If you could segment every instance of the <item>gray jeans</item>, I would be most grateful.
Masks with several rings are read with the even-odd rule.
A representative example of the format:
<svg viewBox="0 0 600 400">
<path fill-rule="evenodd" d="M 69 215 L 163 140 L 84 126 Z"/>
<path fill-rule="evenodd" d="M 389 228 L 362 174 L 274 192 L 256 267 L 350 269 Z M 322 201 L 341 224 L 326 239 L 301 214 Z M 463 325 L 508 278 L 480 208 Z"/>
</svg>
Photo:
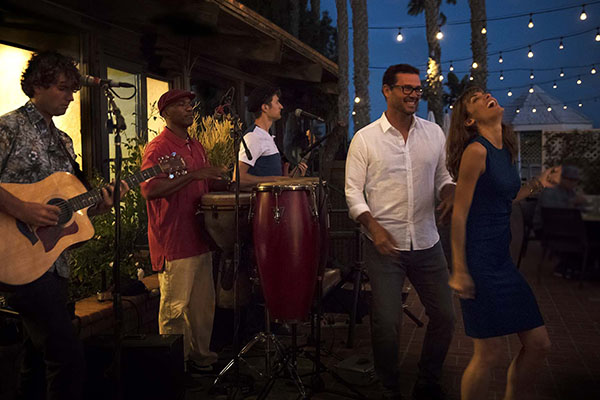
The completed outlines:
<svg viewBox="0 0 600 400">
<path fill-rule="evenodd" d="M 402 290 L 405 277 L 409 278 L 419 297 L 429 318 L 424 339 L 419 366 L 418 383 L 438 383 L 442 373 L 442 367 L 453 335 L 455 318 L 451 290 L 447 283 L 449 276 L 446 260 L 440 242 L 436 243 L 432 248 L 424 250 L 401 251 L 399 255 L 389 256 L 381 255 L 370 240 L 365 240 L 365 259 L 372 289 L 371 322 L 372 342 L 376 372 L 385 388 L 394 389 L 399 385 L 399 341 L 402 313 Z"/>
</svg>

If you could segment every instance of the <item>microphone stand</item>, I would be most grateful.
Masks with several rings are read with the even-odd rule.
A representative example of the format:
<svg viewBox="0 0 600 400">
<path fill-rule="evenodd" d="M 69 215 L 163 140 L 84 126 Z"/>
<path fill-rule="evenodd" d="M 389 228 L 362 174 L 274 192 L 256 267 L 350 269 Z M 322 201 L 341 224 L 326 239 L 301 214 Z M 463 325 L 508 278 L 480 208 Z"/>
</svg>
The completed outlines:
<svg viewBox="0 0 600 400">
<path fill-rule="evenodd" d="M 122 329 L 123 320 L 122 311 L 122 307 L 120 269 L 120 239 L 121 233 L 120 198 L 121 166 L 122 162 L 121 141 L 121 132 L 126 129 L 125 121 L 120 110 L 116 104 L 108 84 L 103 85 L 105 95 L 108 101 L 108 110 L 107 131 L 114 133 L 115 157 L 115 184 L 113 192 L 113 204 L 115 212 L 115 229 L 114 248 L 113 271 L 113 310 L 115 319 L 114 334 L 114 352 L 111 370 L 115 386 L 114 391 L 115 399 L 121 400 L 123 392 L 121 374 L 121 355 L 123 334 Z"/>
<path fill-rule="evenodd" d="M 240 388 L 240 377 L 239 364 L 240 342 L 239 334 L 240 326 L 240 311 L 238 302 L 239 292 L 239 286 L 238 277 L 240 257 L 240 225 L 239 221 L 240 215 L 240 182 L 239 159 L 239 153 L 240 145 L 242 145 L 246 153 L 248 159 L 252 160 L 252 155 L 243 137 L 244 130 L 237 126 L 238 118 L 234 117 L 232 121 L 233 125 L 230 134 L 234 141 L 235 165 L 234 169 L 235 173 L 235 203 L 234 207 L 235 213 L 235 236 L 233 256 L 233 297 L 234 319 L 233 348 L 234 358 L 218 375 L 213 384 L 217 384 L 223 373 L 229 369 L 231 363 L 233 363 L 234 371 L 234 380 L 235 390 L 228 391 L 227 399 L 235 399 L 237 392 Z"/>
<path fill-rule="evenodd" d="M 344 379 L 335 372 L 323 364 L 321 360 L 321 331 L 323 288 L 323 281 L 325 265 L 320 258 L 325 255 L 321 251 L 319 259 L 319 264 L 316 293 L 317 297 L 316 308 L 316 318 L 310 320 L 316 319 L 315 336 L 315 353 L 314 358 L 308 352 L 306 355 L 314 364 L 314 368 L 311 374 L 311 387 L 312 393 L 326 392 L 349 398 L 360 399 L 367 399 L 364 395 L 351 384 Z M 326 206 L 327 197 L 323 183 L 323 153 L 319 150 L 325 139 L 329 137 L 330 133 L 326 124 L 326 133 L 323 138 L 315 141 L 313 136 L 313 143 L 310 147 L 312 152 L 317 152 L 316 157 L 313 158 L 312 167 L 314 173 L 315 161 L 318 158 L 318 173 L 317 202 L 319 217 L 319 229 L 322 230 L 321 219 L 323 211 Z M 321 373 L 327 373 L 337 381 L 353 393 L 342 392 L 330 389 L 326 389 Z M 328 225 L 328 218 L 323 222 Z M 319 240 L 323 244 L 323 237 Z M 320 269 L 323 263 L 323 270 Z"/>
</svg>

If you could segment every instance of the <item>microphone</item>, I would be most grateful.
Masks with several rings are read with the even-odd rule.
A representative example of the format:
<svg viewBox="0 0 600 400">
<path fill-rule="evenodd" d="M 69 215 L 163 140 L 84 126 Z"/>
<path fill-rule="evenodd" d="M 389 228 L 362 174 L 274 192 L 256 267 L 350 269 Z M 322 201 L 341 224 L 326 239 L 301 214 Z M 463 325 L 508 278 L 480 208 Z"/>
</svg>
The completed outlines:
<svg viewBox="0 0 600 400">
<path fill-rule="evenodd" d="M 86 86 L 93 87 L 91 86 L 101 87 L 103 86 L 114 87 L 135 88 L 135 85 L 129 83 L 123 82 L 116 82 L 109 79 L 103 79 L 88 75 L 81 75 L 80 80 L 80 86 Z"/>
<path fill-rule="evenodd" d="M 316 115 L 305 111 L 299 108 L 297 108 L 294 113 L 296 117 L 300 118 L 301 117 L 305 117 L 307 118 L 316 120 L 320 122 L 324 122 L 326 121 L 322 118 Z"/>
</svg>

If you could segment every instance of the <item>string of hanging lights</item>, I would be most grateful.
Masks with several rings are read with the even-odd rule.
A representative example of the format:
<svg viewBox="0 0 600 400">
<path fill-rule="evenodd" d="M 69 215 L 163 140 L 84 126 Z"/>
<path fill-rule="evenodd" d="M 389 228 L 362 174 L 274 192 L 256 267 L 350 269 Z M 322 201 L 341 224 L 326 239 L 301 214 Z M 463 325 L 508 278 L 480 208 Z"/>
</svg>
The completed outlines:
<svg viewBox="0 0 600 400">
<path fill-rule="evenodd" d="M 584 22 L 588 17 L 584 7 L 600 3 L 600 0 L 595 0 L 581 4 L 545 9 L 523 13 L 518 13 L 482 19 L 476 22 L 483 22 L 482 34 L 487 34 L 487 22 L 494 21 L 500 21 L 525 17 L 529 17 L 527 26 L 531 29 L 535 26 L 533 19 L 534 16 L 550 13 L 558 12 L 581 7 L 581 12 L 578 19 Z M 450 21 L 446 22 L 445 26 L 451 26 L 472 24 L 470 19 L 468 20 Z M 398 26 L 369 26 L 368 30 L 394 30 L 398 29 Z M 416 24 L 414 25 L 406 25 L 401 28 L 403 29 L 422 29 L 427 27 L 423 24 Z"/>
</svg>

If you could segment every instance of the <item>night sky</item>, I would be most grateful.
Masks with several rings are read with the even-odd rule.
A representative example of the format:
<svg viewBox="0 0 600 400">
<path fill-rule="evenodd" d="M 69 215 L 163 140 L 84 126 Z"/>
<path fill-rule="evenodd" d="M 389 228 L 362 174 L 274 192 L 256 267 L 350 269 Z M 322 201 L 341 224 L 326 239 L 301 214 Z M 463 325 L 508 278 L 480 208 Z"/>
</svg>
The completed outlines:
<svg viewBox="0 0 600 400">
<path fill-rule="evenodd" d="M 487 19 L 533 13 L 534 28 L 528 29 L 529 15 L 487 23 L 488 48 L 488 88 L 503 106 L 507 106 L 533 84 L 537 84 L 554 97 L 593 120 L 594 128 L 600 128 L 600 42 L 595 41 L 596 28 L 600 26 L 600 1 L 585 2 L 587 20 L 579 20 L 583 3 L 566 0 L 527 1 L 519 0 L 496 0 L 486 2 Z M 424 27 L 409 29 L 410 26 L 425 26 L 424 15 L 412 16 L 407 15 L 407 1 L 395 0 L 368 0 L 369 27 L 395 27 L 395 29 L 369 29 L 369 47 L 371 119 L 376 119 L 387 108 L 381 90 L 381 80 L 386 66 L 399 63 L 408 63 L 419 67 L 424 78 L 427 59 L 427 46 Z M 445 36 L 441 41 L 443 75 L 447 75 L 451 61 L 459 78 L 469 73 L 472 55 L 470 45 L 470 12 L 467 0 L 458 0 L 456 5 L 442 3 L 441 10 L 447 17 L 447 24 L 441 28 Z M 334 0 L 321 0 L 321 11 L 328 11 L 335 25 L 337 16 Z M 352 77 L 352 46 L 350 42 L 350 98 L 354 99 Z M 559 38 L 537 44 L 533 43 L 563 35 L 564 50 L 559 50 Z M 419 108 L 418 115 L 427 117 L 426 105 L 423 101 Z M 536 14 L 543 11 L 571 6 L 577 7 L 560 11 Z M 402 27 L 403 41 L 397 42 L 398 27 Z M 532 43 L 534 58 L 527 58 L 528 47 Z M 502 51 L 503 64 L 498 63 L 498 51 Z M 351 27 L 351 9 L 348 1 L 349 23 Z M 590 72 L 593 66 L 599 71 L 595 75 Z M 565 74 L 562 79 L 559 75 L 562 66 Z M 449 24 L 464 21 L 468 23 L 460 25 Z M 507 95 L 510 87 L 513 93 L 512 98 Z M 504 80 L 498 79 L 503 69 Z M 534 80 L 529 78 L 533 68 Z M 579 86 L 576 82 L 579 77 L 582 82 Z M 583 106 L 579 109 L 578 104 L 581 99 Z M 520 47 L 525 49 L 508 51 Z M 556 80 L 557 88 L 552 88 Z"/>
</svg>

